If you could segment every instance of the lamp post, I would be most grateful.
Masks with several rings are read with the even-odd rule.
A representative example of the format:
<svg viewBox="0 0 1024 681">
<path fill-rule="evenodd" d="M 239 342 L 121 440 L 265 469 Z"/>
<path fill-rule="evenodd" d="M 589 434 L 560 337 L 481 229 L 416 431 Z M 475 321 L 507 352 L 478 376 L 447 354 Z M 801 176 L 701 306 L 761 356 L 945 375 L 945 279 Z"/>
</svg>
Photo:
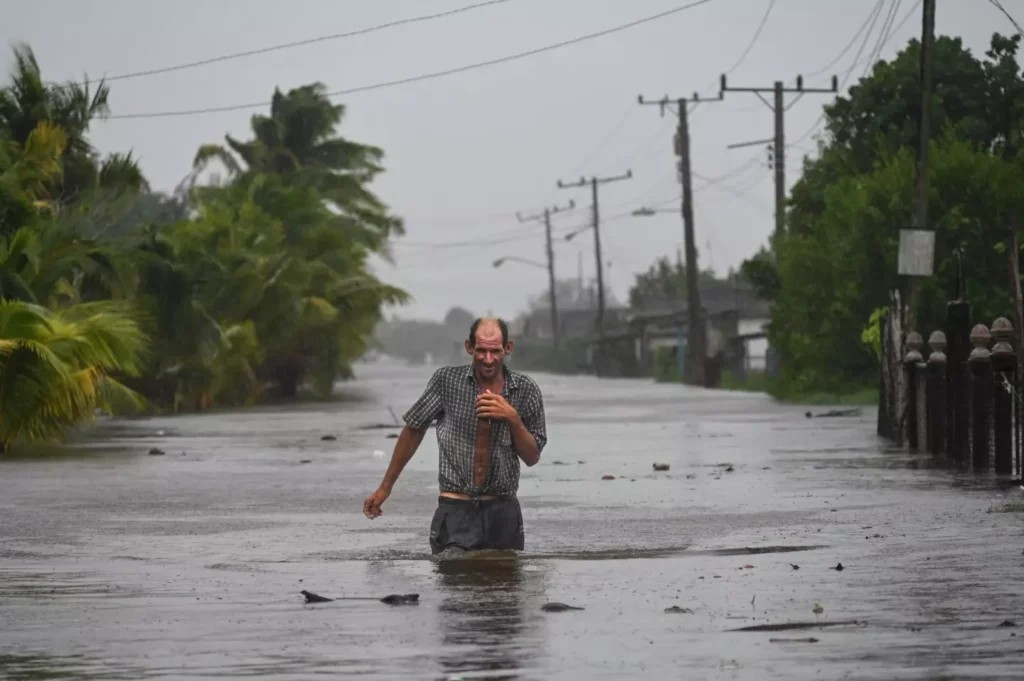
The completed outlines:
<svg viewBox="0 0 1024 681">
<path fill-rule="evenodd" d="M 506 262 L 517 262 L 547 270 L 547 266 L 539 262 L 515 256 L 503 256 L 493 261 L 492 265 L 495 268 L 499 268 Z"/>
<path fill-rule="evenodd" d="M 702 385 L 704 374 L 703 367 L 704 341 L 706 333 L 700 300 L 699 287 L 699 274 L 696 270 L 696 257 L 689 259 L 686 275 L 687 295 L 688 337 L 686 357 L 690 357 L 691 353 L 695 353 L 690 364 L 693 369 L 689 380 L 694 380 L 698 385 Z M 652 216 L 658 213 L 677 213 L 675 209 L 656 210 L 645 206 L 632 211 L 632 215 L 640 217 Z"/>
</svg>

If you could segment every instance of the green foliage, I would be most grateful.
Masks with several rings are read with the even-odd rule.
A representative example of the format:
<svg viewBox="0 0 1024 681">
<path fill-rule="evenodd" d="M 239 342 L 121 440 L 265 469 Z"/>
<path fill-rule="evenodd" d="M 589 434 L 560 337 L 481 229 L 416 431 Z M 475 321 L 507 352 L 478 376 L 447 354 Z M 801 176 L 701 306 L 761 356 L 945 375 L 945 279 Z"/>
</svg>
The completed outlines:
<svg viewBox="0 0 1024 681">
<path fill-rule="evenodd" d="M 879 307 L 874 310 L 869 318 L 869 322 L 862 332 L 860 341 L 871 349 L 875 356 L 876 360 L 881 360 L 881 325 L 886 315 L 888 308 L 884 307 Z"/>
<path fill-rule="evenodd" d="M 899 230 L 911 226 L 917 150 L 916 121 L 920 98 L 918 44 L 912 40 L 892 62 L 877 62 L 869 75 L 826 108 L 826 131 L 818 159 L 804 159 L 802 178 L 793 187 L 787 214 L 787 233 L 740 268 L 763 297 L 774 301 L 769 340 L 780 353 L 782 367 L 778 388 L 786 393 L 845 392 L 876 384 L 879 353 L 878 309 L 888 304 L 889 293 L 904 284 L 896 273 Z M 1018 152 L 1024 124 L 1024 83 L 1015 57 L 1020 38 L 996 35 L 984 60 L 972 56 L 957 39 L 941 36 L 935 42 L 934 64 L 936 88 L 932 107 L 929 170 L 929 227 L 936 229 L 935 277 L 920 280 L 917 320 L 924 335 L 944 322 L 946 301 L 952 298 L 955 253 L 963 252 L 968 297 L 978 320 L 987 322 L 1012 310 L 1005 246 L 1012 234 L 1010 228 L 1024 212 L 1024 185 L 1021 181 L 1022 160 Z"/>
<path fill-rule="evenodd" d="M 629 303 L 631 307 L 640 308 L 663 301 L 683 301 L 686 297 L 686 269 L 680 260 L 672 264 L 667 257 L 661 257 L 644 273 L 636 275 L 636 280 L 629 293 Z M 720 283 L 711 270 L 700 271 L 698 278 L 698 285 L 703 286 Z"/>
<path fill-rule="evenodd" d="M 378 280 L 367 268 L 370 254 L 387 255 L 388 239 L 402 234 L 402 224 L 367 187 L 382 170 L 383 151 L 336 136 L 344 109 L 328 100 L 320 83 L 274 94 L 270 115 L 252 117 L 253 140 L 242 142 L 228 136 L 228 149 L 200 148 L 193 171 L 172 196 L 153 194 L 130 153 L 100 158 L 87 139 L 90 121 L 107 113 L 109 92 L 102 82 L 93 94 L 86 85 L 47 85 L 29 48 L 18 46 L 10 84 L 0 90 L 0 444 L 57 438 L 68 428 L 91 417 L 95 408 L 140 407 L 145 396 L 150 405 L 174 411 L 251 404 L 270 392 L 292 397 L 308 387 L 316 396 L 329 397 L 337 380 L 351 377 L 351 364 L 368 349 L 384 305 L 404 303 L 409 294 Z M 214 157 L 224 160 L 232 175 L 226 184 L 196 185 L 201 166 Z"/>
<path fill-rule="evenodd" d="M 113 374 L 137 374 L 144 350 L 145 338 L 125 307 L 111 302 L 81 304 L 55 311 L 24 302 L 0 301 L 0 415 L 0 452 L 20 440 L 36 442 L 58 440 L 69 427 L 91 419 L 96 409 L 112 412 L 142 406 L 143 399 L 113 378 Z"/>
<path fill-rule="evenodd" d="M 773 301 L 777 299 L 781 287 L 776 260 L 773 253 L 762 247 L 754 256 L 741 264 L 739 275 L 753 286 L 756 296 L 764 300 Z"/>
<path fill-rule="evenodd" d="M 676 349 L 672 347 L 661 346 L 654 349 L 651 362 L 651 371 L 652 375 L 657 382 L 670 382 L 677 383 L 682 382 L 683 377 L 679 369 L 679 364 L 676 353 Z"/>
</svg>

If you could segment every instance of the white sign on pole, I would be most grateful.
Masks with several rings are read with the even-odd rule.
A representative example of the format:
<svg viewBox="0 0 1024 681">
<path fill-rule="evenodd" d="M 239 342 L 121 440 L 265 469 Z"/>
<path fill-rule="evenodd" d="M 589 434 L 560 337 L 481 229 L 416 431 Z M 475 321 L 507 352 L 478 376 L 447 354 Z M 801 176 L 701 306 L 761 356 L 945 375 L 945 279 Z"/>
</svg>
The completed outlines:
<svg viewBox="0 0 1024 681">
<path fill-rule="evenodd" d="M 935 243 L 935 232 L 931 230 L 909 229 L 900 229 L 898 264 L 898 274 L 902 275 L 922 277 L 932 276 L 933 270 Z"/>
</svg>

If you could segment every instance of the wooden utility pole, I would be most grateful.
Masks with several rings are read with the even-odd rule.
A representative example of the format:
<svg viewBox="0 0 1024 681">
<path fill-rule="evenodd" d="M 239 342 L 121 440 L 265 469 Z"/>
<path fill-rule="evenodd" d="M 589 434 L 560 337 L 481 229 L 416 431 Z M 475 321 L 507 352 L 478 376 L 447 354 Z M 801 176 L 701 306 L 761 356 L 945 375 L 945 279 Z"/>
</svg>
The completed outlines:
<svg viewBox="0 0 1024 681">
<path fill-rule="evenodd" d="M 785 176 L 785 137 L 784 114 L 788 108 L 784 103 L 784 94 L 788 92 L 797 93 L 801 96 L 808 93 L 833 94 L 838 93 L 838 77 L 833 75 L 831 89 L 803 88 L 803 76 L 797 76 L 795 88 L 786 88 L 782 81 L 776 81 L 772 88 L 742 87 L 728 87 L 725 73 L 720 78 L 720 99 L 726 91 L 754 93 L 760 100 L 774 112 L 774 147 L 773 162 L 775 174 L 775 238 L 781 237 L 785 230 L 785 199 L 786 195 Z M 775 102 L 769 103 L 761 93 L 773 93 Z"/>
<path fill-rule="evenodd" d="M 517 219 L 521 222 L 543 219 L 545 227 L 546 239 L 546 248 L 549 283 L 549 299 L 553 344 L 556 349 L 560 344 L 560 332 L 557 308 L 556 283 L 554 268 L 554 259 L 552 237 L 551 215 L 557 213 L 575 208 L 575 202 L 570 200 L 568 206 L 562 207 L 554 206 L 549 208 L 545 208 L 542 214 L 524 217 L 517 211 Z"/>
<path fill-rule="evenodd" d="M 677 98 L 678 115 L 678 127 L 674 142 L 674 150 L 679 159 L 679 179 L 682 185 L 681 211 L 683 220 L 686 267 L 687 309 L 687 347 L 684 357 L 684 381 L 696 385 L 705 386 L 706 335 L 705 320 L 700 300 L 699 281 L 699 271 L 695 241 L 692 195 L 691 159 L 688 120 L 688 109 L 689 101 L 685 98 Z M 637 98 L 640 105 L 659 105 L 663 116 L 669 101 L 667 97 L 657 101 L 645 101 L 642 95 Z M 693 101 L 700 103 L 699 95 L 694 92 Z M 721 93 L 719 99 L 709 101 L 722 101 Z"/>
<path fill-rule="evenodd" d="M 918 123 L 918 146 L 914 203 L 914 210 L 912 214 L 912 230 L 928 230 L 927 211 L 928 204 L 927 197 L 929 173 L 930 111 L 933 87 L 932 66 L 932 57 L 934 42 L 935 0 L 922 0 L 922 33 L 919 60 L 921 95 Z M 908 297 L 906 329 L 908 333 L 916 330 L 916 309 L 919 295 L 918 280 L 917 276 L 910 276 L 908 284 Z"/>
<path fill-rule="evenodd" d="M 605 299 L 603 277 L 603 263 L 601 251 L 598 188 L 600 184 L 623 180 L 632 179 L 632 171 L 628 170 L 624 175 L 601 178 L 593 175 L 589 181 L 582 176 L 578 182 L 568 184 L 559 179 L 556 186 L 561 189 L 586 187 L 589 183 L 592 189 L 593 215 L 593 225 L 597 274 L 598 299 L 597 304 L 598 309 L 595 322 L 598 335 L 598 345 L 594 360 L 596 376 L 601 376 L 604 368 L 603 359 L 605 340 L 604 318 L 605 310 Z"/>
</svg>

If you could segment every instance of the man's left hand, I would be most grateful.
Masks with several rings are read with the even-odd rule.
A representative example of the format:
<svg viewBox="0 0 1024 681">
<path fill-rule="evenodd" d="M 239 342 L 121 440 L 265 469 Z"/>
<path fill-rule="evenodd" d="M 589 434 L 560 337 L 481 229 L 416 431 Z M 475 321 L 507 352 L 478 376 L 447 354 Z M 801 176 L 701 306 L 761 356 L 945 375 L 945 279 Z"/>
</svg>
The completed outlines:
<svg viewBox="0 0 1024 681">
<path fill-rule="evenodd" d="M 518 412 L 500 395 L 492 393 L 485 393 L 477 396 L 476 409 L 478 418 L 489 419 L 497 419 L 507 421 L 511 421 L 518 418 Z"/>
</svg>

